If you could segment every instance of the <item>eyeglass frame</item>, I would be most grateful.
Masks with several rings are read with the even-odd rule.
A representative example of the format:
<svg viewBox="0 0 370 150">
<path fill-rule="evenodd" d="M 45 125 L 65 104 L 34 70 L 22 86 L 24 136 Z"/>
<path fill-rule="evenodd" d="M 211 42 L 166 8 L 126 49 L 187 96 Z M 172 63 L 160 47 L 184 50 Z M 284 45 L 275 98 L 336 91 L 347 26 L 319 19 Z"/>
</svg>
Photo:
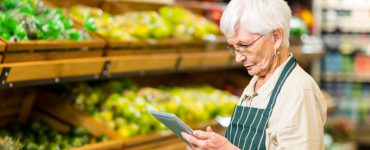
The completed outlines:
<svg viewBox="0 0 370 150">
<path fill-rule="evenodd" d="M 238 54 L 236 53 L 243 54 L 241 53 L 245 52 L 245 50 L 251 46 L 264 36 L 263 34 L 260 36 L 255 40 L 249 44 L 245 45 L 246 47 L 244 51 L 243 50 L 239 50 L 240 48 L 240 46 L 237 47 L 239 48 L 235 48 L 235 47 L 231 45 L 227 45 L 227 48 L 230 53 L 234 55 Z"/>
</svg>

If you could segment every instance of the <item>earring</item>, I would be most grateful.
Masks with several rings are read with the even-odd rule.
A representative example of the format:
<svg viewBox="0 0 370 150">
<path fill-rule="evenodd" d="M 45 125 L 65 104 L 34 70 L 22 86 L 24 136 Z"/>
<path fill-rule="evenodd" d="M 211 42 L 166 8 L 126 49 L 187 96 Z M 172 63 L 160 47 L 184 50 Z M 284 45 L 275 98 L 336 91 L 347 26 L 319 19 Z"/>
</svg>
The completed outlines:
<svg viewBox="0 0 370 150">
<path fill-rule="evenodd" d="M 279 52 L 276 48 L 274 52 L 275 55 L 279 55 L 280 54 L 280 50 Z"/>
</svg>

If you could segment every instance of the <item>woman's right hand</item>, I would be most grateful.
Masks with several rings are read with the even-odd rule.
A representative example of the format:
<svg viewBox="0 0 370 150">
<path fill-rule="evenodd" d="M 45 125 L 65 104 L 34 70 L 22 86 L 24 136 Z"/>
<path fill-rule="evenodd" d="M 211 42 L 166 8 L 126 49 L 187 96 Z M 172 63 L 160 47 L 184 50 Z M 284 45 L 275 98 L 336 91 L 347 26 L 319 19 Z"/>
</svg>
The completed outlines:
<svg viewBox="0 0 370 150">
<path fill-rule="evenodd" d="M 194 131 L 194 134 L 192 135 L 182 132 L 182 136 L 193 146 L 187 146 L 186 149 L 189 150 L 239 150 L 239 148 L 230 143 L 225 137 L 218 134 L 213 131 L 212 130 L 210 127 L 207 127 L 207 131 L 199 131 L 201 130 Z"/>
</svg>

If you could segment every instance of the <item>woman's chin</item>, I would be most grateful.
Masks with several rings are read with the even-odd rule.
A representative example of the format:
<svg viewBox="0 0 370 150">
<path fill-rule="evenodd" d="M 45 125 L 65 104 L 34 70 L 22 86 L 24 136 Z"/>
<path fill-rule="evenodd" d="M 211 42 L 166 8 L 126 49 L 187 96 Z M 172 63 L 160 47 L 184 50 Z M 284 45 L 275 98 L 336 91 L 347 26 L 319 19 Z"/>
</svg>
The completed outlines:
<svg viewBox="0 0 370 150">
<path fill-rule="evenodd" d="M 252 76 L 256 75 L 256 72 L 253 70 L 251 70 L 247 69 L 248 74 Z"/>
<path fill-rule="evenodd" d="M 258 76 L 262 73 L 260 69 L 255 68 L 251 67 L 247 68 L 246 69 L 249 75 L 253 76 L 257 75 Z"/>
</svg>

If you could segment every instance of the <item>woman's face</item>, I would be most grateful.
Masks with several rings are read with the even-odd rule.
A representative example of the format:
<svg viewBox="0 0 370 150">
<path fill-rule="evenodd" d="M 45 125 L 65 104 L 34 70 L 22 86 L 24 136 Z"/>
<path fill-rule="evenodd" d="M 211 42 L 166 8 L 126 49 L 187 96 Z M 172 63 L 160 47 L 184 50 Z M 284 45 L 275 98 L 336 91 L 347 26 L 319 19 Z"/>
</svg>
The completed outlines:
<svg viewBox="0 0 370 150">
<path fill-rule="evenodd" d="M 248 32 L 239 27 L 238 26 L 234 37 L 228 39 L 229 45 L 233 47 L 237 52 L 235 52 L 235 58 L 236 62 L 241 63 L 247 70 L 250 75 L 264 76 L 270 71 L 271 67 L 272 60 L 274 56 L 274 40 L 272 34 L 263 35 L 259 34 L 253 33 Z"/>
</svg>

